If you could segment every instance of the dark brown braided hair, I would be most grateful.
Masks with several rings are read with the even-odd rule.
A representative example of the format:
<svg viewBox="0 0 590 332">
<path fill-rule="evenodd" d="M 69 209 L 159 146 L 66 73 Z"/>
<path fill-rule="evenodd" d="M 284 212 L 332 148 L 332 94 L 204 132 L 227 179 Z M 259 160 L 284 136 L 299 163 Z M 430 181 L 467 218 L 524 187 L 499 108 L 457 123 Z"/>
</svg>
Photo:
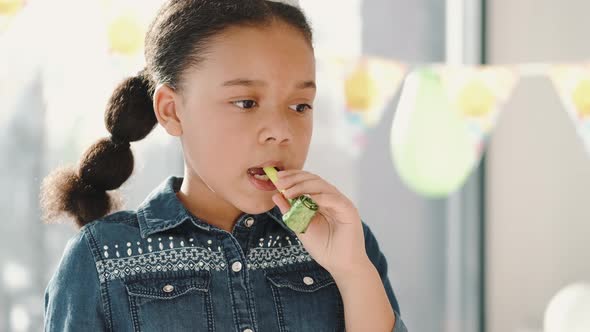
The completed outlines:
<svg viewBox="0 0 590 332">
<path fill-rule="evenodd" d="M 129 142 L 139 141 L 148 135 L 158 123 L 153 108 L 152 97 L 156 84 L 166 84 L 179 93 L 182 91 L 183 74 L 187 69 L 197 65 L 205 59 L 206 48 L 214 36 L 233 26 L 269 26 L 274 21 L 280 20 L 294 27 L 303 34 L 311 46 L 312 34 L 308 21 L 300 9 L 283 3 L 263 0 L 172 0 L 165 3 L 149 27 L 145 41 L 146 68 L 133 77 L 127 78 L 114 91 L 107 105 L 105 116 L 105 126 L 112 136 L 100 139 L 86 150 L 77 166 L 57 168 L 43 180 L 40 198 L 44 221 L 48 223 L 65 213 L 74 218 L 76 225 L 80 227 L 121 207 L 121 200 L 113 193 L 107 193 L 118 188 L 131 176 L 134 166 L 134 160 Z"/>
</svg>

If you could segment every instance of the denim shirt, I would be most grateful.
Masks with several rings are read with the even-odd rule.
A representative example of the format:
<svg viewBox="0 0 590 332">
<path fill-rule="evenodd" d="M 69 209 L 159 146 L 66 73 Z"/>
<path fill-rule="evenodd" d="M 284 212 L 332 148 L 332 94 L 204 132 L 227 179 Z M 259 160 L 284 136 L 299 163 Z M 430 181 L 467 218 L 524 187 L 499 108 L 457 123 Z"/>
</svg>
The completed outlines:
<svg viewBox="0 0 590 332">
<path fill-rule="evenodd" d="M 121 211 L 87 224 L 67 244 L 60 262 L 45 291 L 45 331 L 234 331 L 241 332 L 266 331 L 343 331 L 345 326 L 343 301 L 333 277 L 308 254 L 293 232 L 283 223 L 278 208 L 258 215 L 242 214 L 231 234 L 196 218 L 183 206 L 176 196 L 183 178 L 170 177 L 149 195 L 136 211 Z M 363 223 L 367 253 L 380 275 L 397 319 L 394 331 L 407 331 L 399 315 L 399 307 L 387 276 L 387 264 L 370 229 Z"/>
</svg>

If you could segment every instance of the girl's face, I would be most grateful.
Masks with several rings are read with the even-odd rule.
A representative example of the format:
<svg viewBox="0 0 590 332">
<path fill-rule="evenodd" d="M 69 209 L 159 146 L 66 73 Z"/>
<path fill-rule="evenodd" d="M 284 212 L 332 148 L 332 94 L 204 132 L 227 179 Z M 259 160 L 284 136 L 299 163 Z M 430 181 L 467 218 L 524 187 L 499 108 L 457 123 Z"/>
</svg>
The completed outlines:
<svg viewBox="0 0 590 332">
<path fill-rule="evenodd" d="M 276 22 L 266 27 L 234 27 L 217 36 L 210 44 L 205 54 L 205 60 L 194 68 L 186 72 L 183 82 L 181 105 L 177 105 L 177 113 L 182 131 L 181 138 L 186 166 L 185 176 L 196 185 L 204 185 L 214 193 L 215 202 L 210 202 L 216 206 L 222 202 L 231 204 L 240 211 L 255 214 L 270 210 L 274 205 L 271 199 L 276 190 L 262 188 L 256 185 L 248 169 L 264 166 L 277 166 L 281 169 L 302 169 L 308 152 L 313 127 L 312 110 L 315 94 L 315 63 L 313 50 L 301 32 L 284 23 Z"/>
</svg>

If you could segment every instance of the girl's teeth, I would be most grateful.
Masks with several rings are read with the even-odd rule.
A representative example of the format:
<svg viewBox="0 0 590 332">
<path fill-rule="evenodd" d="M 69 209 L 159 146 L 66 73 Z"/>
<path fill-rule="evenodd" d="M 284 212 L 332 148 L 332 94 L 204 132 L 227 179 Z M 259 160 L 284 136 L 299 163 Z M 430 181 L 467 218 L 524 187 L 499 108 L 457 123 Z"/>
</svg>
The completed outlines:
<svg viewBox="0 0 590 332">
<path fill-rule="evenodd" d="M 260 175 L 256 174 L 253 176 L 257 179 L 265 181 L 269 181 L 269 179 L 267 175 Z"/>
</svg>

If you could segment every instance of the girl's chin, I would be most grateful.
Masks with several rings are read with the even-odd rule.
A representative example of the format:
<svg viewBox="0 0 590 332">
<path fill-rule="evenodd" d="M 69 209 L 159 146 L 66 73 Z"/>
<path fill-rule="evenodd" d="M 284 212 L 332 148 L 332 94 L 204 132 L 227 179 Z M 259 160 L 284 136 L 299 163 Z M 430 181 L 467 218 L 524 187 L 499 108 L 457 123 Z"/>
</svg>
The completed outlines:
<svg viewBox="0 0 590 332">
<path fill-rule="evenodd" d="M 269 193 L 264 193 L 264 196 L 269 196 L 264 198 L 258 197 L 248 197 L 248 203 L 241 207 L 240 210 L 245 213 L 252 215 L 256 215 L 261 214 L 267 212 L 271 210 L 275 207 L 275 203 L 273 202 L 271 198 L 273 194 L 272 192 L 267 192 Z"/>
</svg>

